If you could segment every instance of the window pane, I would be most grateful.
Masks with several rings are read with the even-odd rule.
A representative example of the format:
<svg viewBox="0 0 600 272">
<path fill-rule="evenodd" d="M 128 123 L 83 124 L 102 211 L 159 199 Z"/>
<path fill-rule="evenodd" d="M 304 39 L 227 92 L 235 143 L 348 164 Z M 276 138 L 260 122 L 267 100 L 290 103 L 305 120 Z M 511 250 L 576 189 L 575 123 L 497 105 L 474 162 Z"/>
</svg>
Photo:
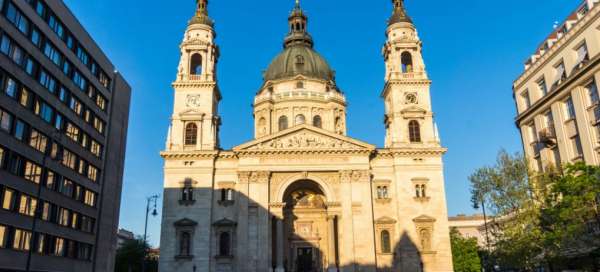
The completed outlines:
<svg viewBox="0 0 600 272">
<path fill-rule="evenodd" d="M 5 95 L 6 94 L 11 97 L 14 98 L 16 97 L 17 84 L 16 83 L 12 78 L 8 78 L 6 85 L 5 91 Z"/>
<path fill-rule="evenodd" d="M 13 190 L 5 188 L 3 196 L 2 207 L 3 209 L 8 210 L 13 210 L 15 192 Z"/>
<path fill-rule="evenodd" d="M 6 246 L 7 228 L 4 226 L 0 225 L 0 248 L 5 248 Z"/>
</svg>

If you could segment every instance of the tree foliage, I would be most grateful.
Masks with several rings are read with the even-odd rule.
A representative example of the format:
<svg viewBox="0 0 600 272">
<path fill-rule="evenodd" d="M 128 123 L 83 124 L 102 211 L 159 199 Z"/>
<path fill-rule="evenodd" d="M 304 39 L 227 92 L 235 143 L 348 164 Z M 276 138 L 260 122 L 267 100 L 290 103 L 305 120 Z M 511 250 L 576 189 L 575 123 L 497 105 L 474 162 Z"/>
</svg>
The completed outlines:
<svg viewBox="0 0 600 272">
<path fill-rule="evenodd" d="M 598 233 L 590 234 L 590 226 L 597 226 L 600 218 L 599 210 L 600 182 L 600 168 L 582 164 L 568 165 L 557 171 L 548 171 L 542 174 L 528 171 L 528 161 L 518 154 L 511 155 L 501 150 L 495 165 L 478 169 L 470 176 L 473 207 L 479 207 L 482 203 L 495 217 L 487 224 L 491 237 L 490 253 L 505 268 L 515 268 L 529 270 L 541 265 L 550 267 L 559 266 L 570 258 L 591 255 L 600 245 Z"/>
<path fill-rule="evenodd" d="M 477 239 L 473 238 L 463 238 L 456 228 L 452 228 L 450 233 L 452 253 L 453 260 L 454 266 L 454 271 L 459 272 L 477 272 L 481 271 L 481 262 L 478 253 L 478 248 Z"/>
<path fill-rule="evenodd" d="M 142 260 L 144 259 L 144 255 L 150 248 L 148 244 L 144 243 L 143 239 L 137 239 L 126 241 L 117 251 L 115 263 L 115 272 L 142 272 Z M 158 271 L 158 265 L 156 261 L 152 260 L 146 259 L 146 272 L 154 272 Z"/>
</svg>

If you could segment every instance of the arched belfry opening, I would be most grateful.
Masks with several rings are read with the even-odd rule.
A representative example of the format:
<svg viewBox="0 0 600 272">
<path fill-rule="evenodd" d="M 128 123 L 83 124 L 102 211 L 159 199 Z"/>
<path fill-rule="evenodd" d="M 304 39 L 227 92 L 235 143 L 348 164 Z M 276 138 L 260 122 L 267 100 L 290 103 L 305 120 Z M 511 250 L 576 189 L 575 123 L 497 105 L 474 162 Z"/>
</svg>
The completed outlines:
<svg viewBox="0 0 600 272">
<path fill-rule="evenodd" d="M 193 75 L 201 75 L 203 71 L 202 62 L 202 56 L 198 53 L 196 53 L 192 55 L 190 62 L 190 74 Z"/>
<path fill-rule="evenodd" d="M 288 186 L 283 195 L 283 217 L 282 228 L 273 227 L 274 241 L 279 241 L 277 250 L 281 255 L 281 260 L 274 260 L 285 265 L 285 271 L 323 271 L 336 265 L 337 228 L 335 218 L 327 208 L 327 197 L 323 188 L 317 182 L 307 179 L 296 181 Z M 278 228 L 282 232 L 277 232 Z"/>
<path fill-rule="evenodd" d="M 402 72 L 405 73 L 412 73 L 413 71 L 413 60 L 412 56 L 410 52 L 409 52 L 406 51 L 401 54 L 401 64 Z"/>
</svg>

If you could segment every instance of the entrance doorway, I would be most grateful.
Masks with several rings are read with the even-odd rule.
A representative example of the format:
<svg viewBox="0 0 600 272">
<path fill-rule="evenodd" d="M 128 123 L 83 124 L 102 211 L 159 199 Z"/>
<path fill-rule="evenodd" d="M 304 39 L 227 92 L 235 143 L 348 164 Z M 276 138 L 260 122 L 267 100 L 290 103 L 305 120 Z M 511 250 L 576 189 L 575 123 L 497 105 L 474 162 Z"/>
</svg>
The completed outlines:
<svg viewBox="0 0 600 272">
<path fill-rule="evenodd" d="M 311 247 L 305 247 L 301 248 L 297 248 L 297 272 L 312 272 L 314 271 L 313 266 L 313 248 Z"/>
</svg>

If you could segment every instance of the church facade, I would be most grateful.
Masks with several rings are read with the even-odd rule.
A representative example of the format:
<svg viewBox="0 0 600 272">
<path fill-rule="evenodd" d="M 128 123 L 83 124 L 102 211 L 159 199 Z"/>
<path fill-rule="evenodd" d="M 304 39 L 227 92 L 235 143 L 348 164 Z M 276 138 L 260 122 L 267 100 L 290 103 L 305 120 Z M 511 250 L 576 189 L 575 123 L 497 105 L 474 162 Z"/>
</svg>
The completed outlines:
<svg viewBox="0 0 600 272">
<path fill-rule="evenodd" d="M 385 146 L 381 148 L 349 137 L 346 130 L 347 100 L 336 84 L 334 72 L 325 59 L 315 51 L 313 40 L 307 30 L 308 17 L 297 2 L 288 18 L 289 32 L 284 41 L 284 50 L 272 61 L 264 75 L 264 82 L 253 101 L 255 139 L 226 151 L 219 147 L 219 128 L 221 124 L 218 108 L 221 97 L 216 72 L 219 50 L 215 42 L 214 24 L 207 12 L 207 0 L 198 0 L 197 11 L 187 28 L 181 48 L 181 60 L 174 86 L 174 108 L 165 149 L 161 154 L 164 159 L 164 200 L 159 271 L 301 271 L 453 271 L 449 237 L 442 157 L 447 150 L 441 146 L 431 109 L 430 84 L 421 53 L 422 45 L 412 20 L 406 13 L 402 0 L 393 0 L 394 12 L 388 23 L 383 53 L 386 70 L 384 88 L 381 95 L 385 109 Z"/>
</svg>

